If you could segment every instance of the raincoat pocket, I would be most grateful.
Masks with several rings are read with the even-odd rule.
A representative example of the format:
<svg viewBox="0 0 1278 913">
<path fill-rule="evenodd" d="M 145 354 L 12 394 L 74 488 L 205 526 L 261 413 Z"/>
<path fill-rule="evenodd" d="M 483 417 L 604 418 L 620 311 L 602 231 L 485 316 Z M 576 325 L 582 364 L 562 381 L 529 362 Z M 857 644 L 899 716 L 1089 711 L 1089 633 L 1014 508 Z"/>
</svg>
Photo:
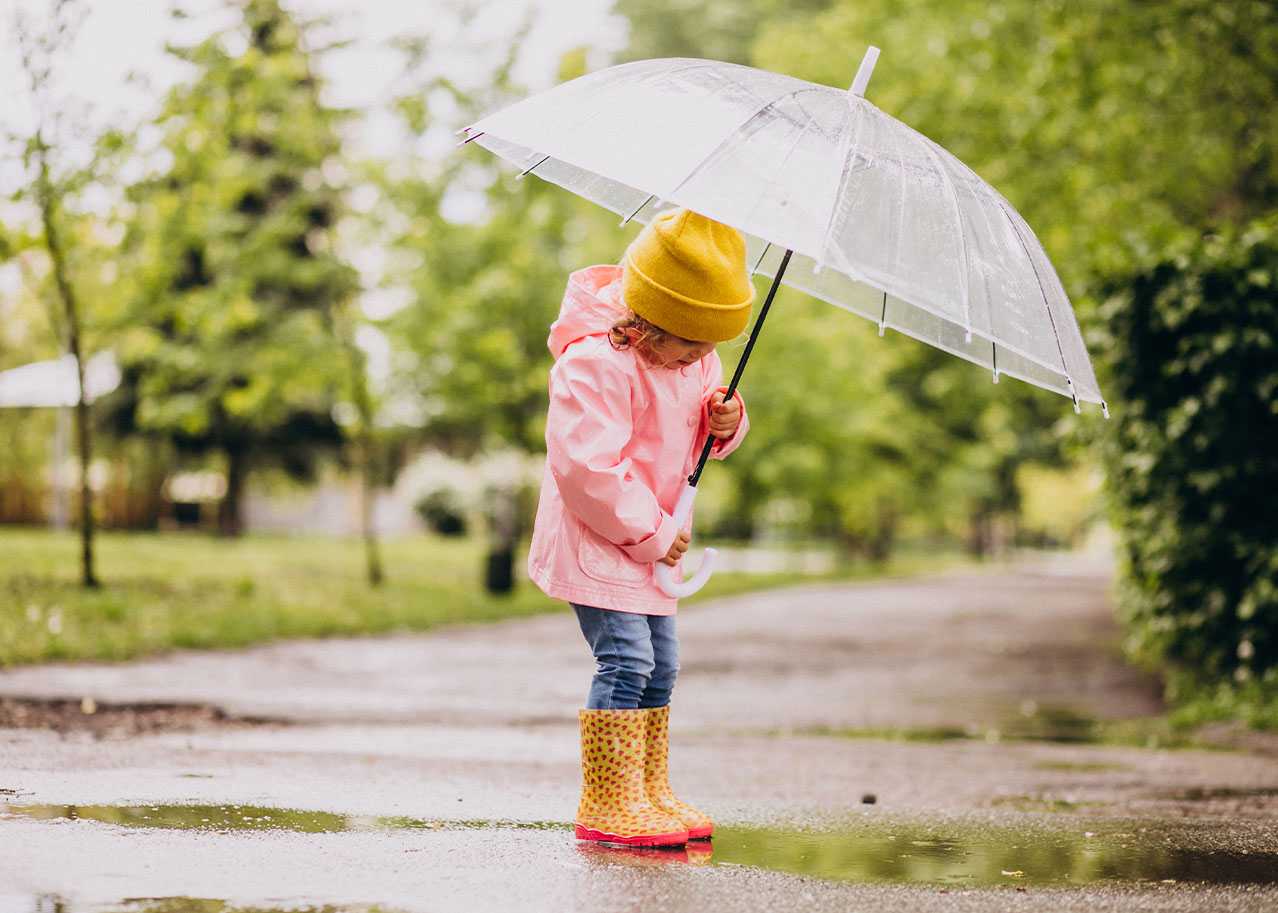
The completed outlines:
<svg viewBox="0 0 1278 913">
<path fill-rule="evenodd" d="M 580 568 L 589 577 L 605 584 L 633 587 L 641 586 L 651 581 L 651 566 L 640 564 L 630 559 L 620 548 L 583 526 L 579 540 L 577 557 Z"/>
</svg>

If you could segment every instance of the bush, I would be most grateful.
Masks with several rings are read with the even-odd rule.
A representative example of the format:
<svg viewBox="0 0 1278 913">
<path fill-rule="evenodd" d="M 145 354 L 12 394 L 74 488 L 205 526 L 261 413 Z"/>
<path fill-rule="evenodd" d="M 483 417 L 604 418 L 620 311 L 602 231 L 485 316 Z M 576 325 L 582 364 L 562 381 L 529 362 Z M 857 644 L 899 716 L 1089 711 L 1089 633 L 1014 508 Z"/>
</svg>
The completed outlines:
<svg viewBox="0 0 1278 913">
<path fill-rule="evenodd" d="M 1099 289 L 1109 336 L 1098 348 L 1107 362 L 1114 418 L 1109 429 L 1109 486 L 1122 545 L 1124 566 L 1119 598 L 1133 656 L 1163 666 L 1182 702 L 1207 696 L 1218 706 L 1222 689 L 1278 702 L 1278 219 L 1213 235 L 1182 239 L 1157 252 L 1136 254 L 1131 269 L 1102 279 Z"/>
</svg>

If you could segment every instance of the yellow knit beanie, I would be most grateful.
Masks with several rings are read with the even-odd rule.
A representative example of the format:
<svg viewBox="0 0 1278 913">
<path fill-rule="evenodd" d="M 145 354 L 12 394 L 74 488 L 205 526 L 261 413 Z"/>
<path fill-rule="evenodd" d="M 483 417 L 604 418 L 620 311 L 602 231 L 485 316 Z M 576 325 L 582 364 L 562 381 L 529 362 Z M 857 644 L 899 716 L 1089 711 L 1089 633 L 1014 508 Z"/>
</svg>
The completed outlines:
<svg viewBox="0 0 1278 913">
<path fill-rule="evenodd" d="M 624 260 L 622 293 L 625 305 L 658 328 L 688 340 L 702 342 L 722 342 L 736 337 L 745 329 L 755 295 L 745 263 L 745 244 L 741 232 L 685 209 L 658 214 L 629 247 Z"/>
</svg>

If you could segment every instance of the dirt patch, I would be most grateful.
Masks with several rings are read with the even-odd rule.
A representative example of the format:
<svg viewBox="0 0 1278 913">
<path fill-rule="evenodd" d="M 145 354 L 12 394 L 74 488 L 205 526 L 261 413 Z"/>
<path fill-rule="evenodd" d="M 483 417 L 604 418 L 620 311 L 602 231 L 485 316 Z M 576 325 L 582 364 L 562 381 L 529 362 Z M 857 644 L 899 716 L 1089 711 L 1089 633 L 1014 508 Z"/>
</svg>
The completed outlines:
<svg viewBox="0 0 1278 913">
<path fill-rule="evenodd" d="M 101 703 L 89 698 L 79 700 L 0 697 L 0 728 L 49 730 L 64 734 L 86 733 L 96 738 L 122 738 L 166 732 L 206 730 L 217 727 L 267 725 L 278 725 L 281 721 L 231 716 L 217 706 L 200 704 L 156 703 L 119 704 Z"/>
</svg>

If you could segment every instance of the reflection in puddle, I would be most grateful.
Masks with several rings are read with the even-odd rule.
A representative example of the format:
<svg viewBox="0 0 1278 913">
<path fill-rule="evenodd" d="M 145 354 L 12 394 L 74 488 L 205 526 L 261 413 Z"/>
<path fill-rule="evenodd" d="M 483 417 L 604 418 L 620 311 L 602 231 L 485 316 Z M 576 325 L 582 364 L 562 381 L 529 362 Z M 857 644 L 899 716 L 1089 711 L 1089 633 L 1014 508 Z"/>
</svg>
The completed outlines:
<svg viewBox="0 0 1278 913">
<path fill-rule="evenodd" d="M 298 908 L 245 907 L 234 905 L 224 900 L 186 897 L 129 900 L 118 909 L 123 913 L 394 913 L 388 908 L 373 904 L 350 904 L 309 906 Z"/>
<path fill-rule="evenodd" d="M 919 883 L 964 886 L 1017 885 L 1074 885 L 1173 881 L 1226 884 L 1278 884 L 1278 849 L 1265 852 L 1217 851 L 1186 847 L 1139 826 L 1132 832 L 1112 830 L 1131 822 L 1107 822 L 1108 831 L 1044 833 L 993 827 L 929 829 L 877 822 L 841 830 L 805 832 L 743 827 L 718 827 L 714 840 L 714 862 L 752 866 L 830 879 L 876 883 Z"/>
<path fill-rule="evenodd" d="M 851 882 L 972 886 L 1011 885 L 1068 886 L 1169 881 L 1223 884 L 1278 884 L 1278 849 L 1210 851 L 1178 840 L 1173 831 L 1119 821 L 1081 823 L 1077 829 L 1031 830 L 957 824 L 933 827 L 874 819 L 827 829 L 775 828 L 718 825 L 714 839 L 674 849 L 645 849 L 576 843 L 582 858 L 595 865 L 656 866 L 682 863 L 744 866 Z M 287 831 L 310 834 L 397 830 L 436 831 L 540 831 L 569 838 L 571 824 L 560 822 L 456 821 L 354 815 L 237 805 L 70 806 L 0 805 L 0 815 L 43 819 L 82 819 L 130 827 L 215 831 Z M 197 913 L 216 913 L 191 906 L 180 909 Z"/>
<path fill-rule="evenodd" d="M 708 840 L 698 840 L 679 847 L 638 847 L 582 842 L 576 844 L 578 855 L 591 864 L 602 866 L 655 867 L 670 865 L 704 865 L 712 861 L 714 850 L 712 842 Z"/>
<path fill-rule="evenodd" d="M 567 830 L 571 825 L 546 822 L 445 821 L 397 817 L 351 815 L 338 813 L 271 808 L 243 805 L 146 805 L 124 806 L 19 805 L 0 805 L 0 814 L 47 820 L 59 819 L 88 820 L 130 827 L 226 832 L 237 831 L 288 831 L 312 834 L 386 830 L 444 830 L 498 828 L 528 830 Z"/>
</svg>

